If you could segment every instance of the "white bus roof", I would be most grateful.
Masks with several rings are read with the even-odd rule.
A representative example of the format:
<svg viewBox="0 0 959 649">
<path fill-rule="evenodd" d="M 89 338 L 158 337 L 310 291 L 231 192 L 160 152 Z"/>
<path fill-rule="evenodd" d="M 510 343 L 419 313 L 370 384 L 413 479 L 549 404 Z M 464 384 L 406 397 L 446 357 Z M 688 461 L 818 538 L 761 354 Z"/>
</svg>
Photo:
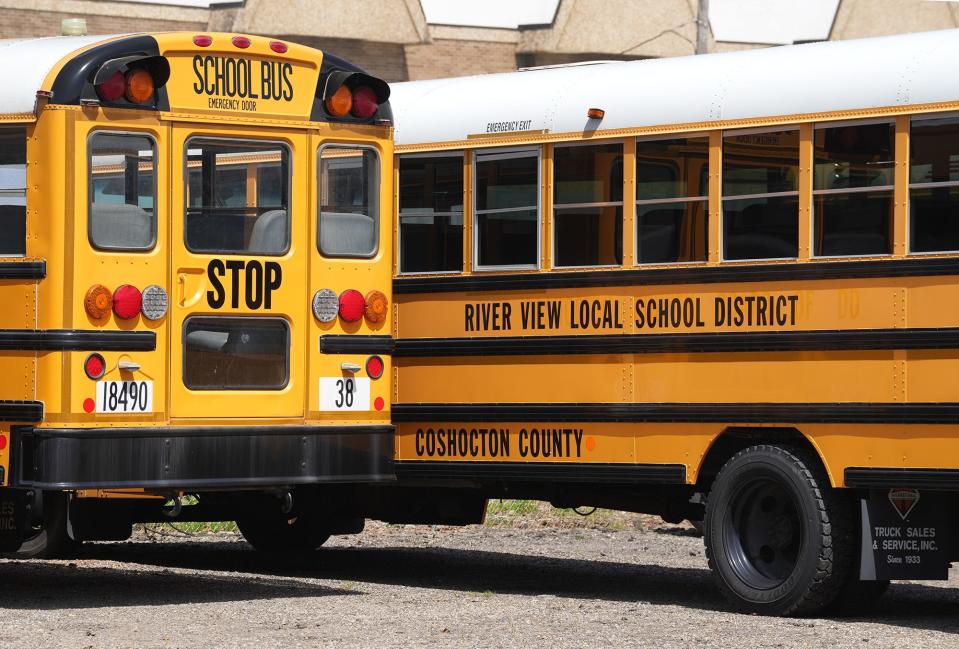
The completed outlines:
<svg viewBox="0 0 959 649">
<path fill-rule="evenodd" d="M 91 44 L 116 38 L 112 36 L 99 35 L 78 37 L 56 37 L 25 39 L 0 40 L 0 114 L 29 113 L 34 111 L 36 95 L 48 73 L 62 60 L 72 53 Z"/>
<path fill-rule="evenodd" d="M 826 42 L 706 55 L 589 65 L 391 84 L 391 101 L 396 127 L 396 144 L 402 146 L 467 140 L 467 136 L 495 132 L 548 130 L 557 133 L 684 124 L 885 107 L 959 100 L 959 29 L 856 40 Z M 602 122 L 587 119 L 587 109 L 594 107 L 606 111 Z"/>
</svg>

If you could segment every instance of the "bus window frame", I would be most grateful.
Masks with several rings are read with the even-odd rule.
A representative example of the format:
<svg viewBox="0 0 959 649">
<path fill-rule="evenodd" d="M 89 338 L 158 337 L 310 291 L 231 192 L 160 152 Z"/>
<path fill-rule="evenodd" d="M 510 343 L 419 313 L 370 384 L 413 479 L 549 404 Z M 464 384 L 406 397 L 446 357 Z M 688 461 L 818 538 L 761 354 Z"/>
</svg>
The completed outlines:
<svg viewBox="0 0 959 649">
<path fill-rule="evenodd" d="M 812 171 L 810 211 L 809 225 L 811 259 L 831 259 L 852 258 L 861 259 L 893 257 L 895 248 L 895 233 L 890 231 L 890 251 L 885 253 L 870 253 L 854 254 L 850 253 L 830 255 L 815 253 L 816 229 L 816 197 L 822 195 L 852 194 L 889 191 L 894 209 L 896 200 L 896 178 L 899 153 L 896 149 L 895 124 L 895 116 L 854 120 L 821 121 L 813 123 L 812 144 Z M 816 131 L 824 129 L 874 125 L 885 124 L 893 128 L 893 156 L 890 162 L 893 169 L 893 183 L 889 185 L 834 189 L 815 189 L 815 170 L 816 162 L 815 135 Z M 890 217 L 890 228 L 892 228 L 895 217 L 894 212 Z M 908 179 L 908 165 L 905 173 Z"/>
<path fill-rule="evenodd" d="M 959 181 L 943 181 L 931 183 L 912 183 L 910 178 L 911 172 L 911 134 L 914 121 L 945 119 L 959 119 L 959 111 L 938 112 L 909 113 L 908 120 L 909 145 L 905 154 L 905 163 L 904 170 L 906 189 L 904 199 L 907 217 L 905 250 L 906 256 L 920 257 L 954 255 L 959 254 L 959 248 L 927 251 L 912 251 L 912 217 L 911 194 L 914 187 L 935 189 L 941 187 L 959 186 Z M 899 155 L 897 151 L 897 161 Z"/>
<path fill-rule="evenodd" d="M 317 148 L 316 155 L 316 171 L 314 178 L 316 185 L 315 219 L 316 227 L 316 234 L 315 247 L 321 257 L 332 259 L 373 259 L 379 254 L 382 213 L 381 199 L 383 171 L 383 157 L 379 149 L 372 144 L 335 141 L 322 142 Z M 325 148 L 356 149 L 373 151 L 376 157 L 376 166 L 375 189 L 372 193 L 375 204 L 371 211 L 375 213 L 373 238 L 374 244 L 372 252 L 365 254 L 334 254 L 325 252 L 322 248 L 321 243 L 322 189 L 321 191 L 322 153 Z"/>
<path fill-rule="evenodd" d="M 86 140 L 87 176 L 87 241 L 94 250 L 111 253 L 123 252 L 132 253 L 145 253 L 154 251 L 158 242 L 158 214 L 159 188 L 157 180 L 161 152 L 158 141 L 153 131 L 133 129 L 129 130 L 101 129 L 95 128 L 88 133 Z M 144 137 L 152 141 L 154 152 L 153 190 L 153 206 L 151 224 L 152 237 L 149 245 L 142 247 L 120 247 L 102 246 L 94 242 L 92 234 L 93 224 L 94 182 L 91 144 L 94 137 L 102 134 L 111 135 Z"/>
<path fill-rule="evenodd" d="M 399 198 L 399 184 L 396 188 L 397 195 L 396 206 L 396 224 L 397 244 L 395 248 L 395 260 L 397 275 L 412 276 L 464 274 L 463 267 L 456 270 L 426 271 L 402 271 L 401 218 L 401 210 Z M 462 168 L 465 168 L 466 155 L 463 149 L 449 151 L 438 150 L 424 153 L 402 154 L 395 156 L 397 178 L 399 177 L 400 163 L 401 159 L 456 157 L 462 158 Z M 467 188 L 464 182 L 463 189 L 463 211 L 459 214 L 463 219 L 463 238 L 467 237 L 466 226 L 466 202 Z M 454 212 L 434 212 L 433 215 L 445 215 L 454 216 Z"/>
<path fill-rule="evenodd" d="M 707 233 L 707 241 L 710 233 L 710 221 L 713 216 L 709 209 L 710 200 L 709 191 L 710 185 L 708 173 L 706 180 L 706 194 L 701 196 L 693 196 L 665 199 L 637 199 L 635 194 L 638 181 L 639 148 L 642 143 L 680 139 L 705 139 L 707 146 L 707 169 L 710 163 L 709 155 L 711 147 L 710 138 L 711 131 L 696 131 L 687 133 L 681 132 L 634 137 L 634 157 L 636 161 L 633 168 L 632 196 L 631 200 L 634 206 L 634 221 L 632 230 L 634 258 L 631 267 L 638 268 L 646 268 L 684 266 L 703 266 L 709 263 L 709 246 L 707 245 L 706 256 L 704 260 L 641 263 L 636 258 L 639 245 L 638 209 L 640 205 L 654 204 L 681 203 L 700 201 L 705 202 L 705 210 Z M 626 196 L 624 187 L 624 210 Z"/>
<path fill-rule="evenodd" d="M 183 232 L 182 243 L 186 251 L 192 255 L 207 255 L 260 256 L 275 258 L 286 257 L 292 249 L 293 198 L 292 182 L 295 165 L 295 151 L 291 141 L 280 138 L 261 138 L 253 137 L 235 138 L 225 137 L 221 135 L 206 135 L 201 131 L 193 131 L 184 137 L 184 145 L 182 158 L 183 164 L 183 192 L 182 221 Z M 287 179 L 287 245 L 283 251 L 270 253 L 246 250 L 242 251 L 230 250 L 197 250 L 190 247 L 187 238 L 187 212 L 189 208 L 189 154 L 190 142 L 195 139 L 199 139 L 214 142 L 269 144 L 276 144 L 285 148 L 289 155 Z"/>
<path fill-rule="evenodd" d="M 542 247 L 543 243 L 543 157 L 544 153 L 542 144 L 531 146 L 503 148 L 487 148 L 474 150 L 473 155 L 472 172 L 470 180 L 471 198 L 470 204 L 471 212 L 471 248 L 472 254 L 471 265 L 472 271 L 483 273 L 522 270 L 543 271 Z M 479 163 L 485 160 L 496 160 L 529 157 L 534 153 L 537 161 L 537 175 L 536 234 L 537 240 L 535 264 L 504 265 L 480 265 L 478 261 L 479 257 L 479 237 L 478 218 L 480 211 L 476 209 L 477 199 L 477 178 Z M 482 213 L 495 212 L 504 210 L 481 210 Z M 525 208 L 510 208 L 516 211 L 529 210 Z"/>
<path fill-rule="evenodd" d="M 754 135 L 765 133 L 772 133 L 788 131 L 796 131 L 798 140 L 796 151 L 798 171 L 795 190 L 783 192 L 770 192 L 754 194 L 725 195 L 722 189 L 722 179 L 719 188 L 719 262 L 724 263 L 744 263 L 794 261 L 799 261 L 801 254 L 799 236 L 802 225 L 801 204 L 803 193 L 799 178 L 801 171 L 802 140 L 800 122 L 787 122 L 777 125 L 752 128 L 732 129 L 719 129 L 720 153 L 720 167 L 719 172 L 721 180 L 725 164 L 725 138 L 729 136 Z M 797 200 L 797 252 L 796 256 L 782 257 L 730 258 L 725 257 L 725 213 L 724 204 L 726 200 L 732 200 L 750 198 L 774 198 L 796 196 Z"/>
</svg>

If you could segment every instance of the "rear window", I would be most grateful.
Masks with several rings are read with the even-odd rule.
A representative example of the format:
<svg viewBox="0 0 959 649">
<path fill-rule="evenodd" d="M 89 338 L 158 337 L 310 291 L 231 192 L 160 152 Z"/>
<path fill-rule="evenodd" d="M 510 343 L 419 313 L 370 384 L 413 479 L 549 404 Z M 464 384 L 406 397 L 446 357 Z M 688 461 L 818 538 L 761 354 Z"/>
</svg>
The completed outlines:
<svg viewBox="0 0 959 649">
<path fill-rule="evenodd" d="M 290 339 L 288 322 L 279 318 L 258 318 L 190 317 L 184 324 L 184 356 L 183 379 L 187 388 L 195 390 L 281 390 L 288 384 Z"/>
<path fill-rule="evenodd" d="M 376 152 L 370 149 L 335 145 L 325 145 L 319 149 L 319 163 L 318 192 L 319 196 L 318 225 L 318 249 L 324 256 L 371 258 L 377 252 L 379 221 L 378 193 L 379 189 L 379 161 Z"/>
<path fill-rule="evenodd" d="M 22 127 L 0 127 L 0 225 L 0 256 L 25 256 L 26 224 L 26 129 Z"/>
<path fill-rule="evenodd" d="M 119 250 L 149 250 L 156 242 L 156 185 L 154 171 L 157 147 L 151 138 L 141 134 L 95 133 L 89 139 L 90 163 L 90 199 L 89 238 L 92 245 L 98 249 Z"/>
<path fill-rule="evenodd" d="M 290 215 L 289 209 L 290 150 L 283 143 L 220 140 L 193 138 L 187 142 L 187 163 L 188 179 L 185 235 L 187 248 L 192 252 L 249 253 L 268 255 L 283 255 L 289 248 Z"/>
</svg>

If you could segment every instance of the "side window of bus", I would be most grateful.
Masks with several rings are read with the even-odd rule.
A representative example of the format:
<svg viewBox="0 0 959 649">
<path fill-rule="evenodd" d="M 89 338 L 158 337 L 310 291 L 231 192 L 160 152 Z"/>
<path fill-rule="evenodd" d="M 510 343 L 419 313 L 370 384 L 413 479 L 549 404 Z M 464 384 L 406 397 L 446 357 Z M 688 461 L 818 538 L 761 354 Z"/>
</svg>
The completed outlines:
<svg viewBox="0 0 959 649">
<path fill-rule="evenodd" d="M 319 149 L 318 180 L 319 201 L 317 233 L 319 250 L 323 255 L 333 257 L 354 257 L 367 258 L 375 255 L 378 247 L 379 219 L 378 199 L 380 186 L 379 157 L 373 149 L 334 145 L 324 145 Z"/>
<path fill-rule="evenodd" d="M 579 146 L 557 146 L 554 150 L 554 251 L 556 267 L 610 266 L 622 264 L 623 210 L 622 204 L 623 186 L 623 145 L 618 142 L 614 144 Z"/>
<path fill-rule="evenodd" d="M 155 208 L 156 200 L 156 184 L 154 170 L 156 159 L 156 143 L 146 135 L 94 132 L 89 140 L 90 181 L 89 188 L 89 241 L 96 249 L 141 251 L 150 249 L 155 245 L 157 228 Z"/>
<path fill-rule="evenodd" d="M 818 256 L 843 255 L 888 254 L 892 253 L 893 189 L 895 160 L 894 153 L 895 128 L 892 122 L 875 124 L 816 127 L 814 140 L 815 154 L 815 170 L 813 183 L 814 205 L 814 254 Z"/>
<path fill-rule="evenodd" d="M 0 256 L 25 256 L 26 230 L 26 128 L 17 126 L 0 128 L 0 224 Z"/>
<path fill-rule="evenodd" d="M 474 248 L 474 265 L 479 268 L 506 267 L 525 267 L 534 268 L 538 265 L 539 247 L 539 151 L 523 151 L 519 152 L 477 154 L 474 170 L 476 237 Z"/>
<path fill-rule="evenodd" d="M 290 237 L 289 187 L 290 181 L 290 151 L 284 143 L 271 142 L 235 141 L 194 138 L 187 141 L 187 163 L 188 180 L 185 231 L 186 247 L 193 252 L 282 255 L 289 249 Z"/>
<path fill-rule="evenodd" d="M 798 256 L 798 197 L 799 133 L 797 129 L 754 133 L 724 134 L 723 143 L 723 258 L 728 260 L 778 258 L 794 258 Z"/>
<path fill-rule="evenodd" d="M 636 190 L 637 212 L 636 255 L 637 263 L 701 262 L 707 260 L 708 170 L 709 149 L 707 136 L 637 142 L 636 156 L 637 174 Z"/>
<path fill-rule="evenodd" d="M 909 208 L 910 214 L 910 252 L 930 252 L 959 251 L 959 117 L 926 119 L 914 118 L 911 123 L 910 146 Z"/>
<path fill-rule="evenodd" d="M 400 272 L 440 272 L 461 271 L 463 262 L 463 154 L 431 157 L 403 157 L 399 161 Z"/>
</svg>

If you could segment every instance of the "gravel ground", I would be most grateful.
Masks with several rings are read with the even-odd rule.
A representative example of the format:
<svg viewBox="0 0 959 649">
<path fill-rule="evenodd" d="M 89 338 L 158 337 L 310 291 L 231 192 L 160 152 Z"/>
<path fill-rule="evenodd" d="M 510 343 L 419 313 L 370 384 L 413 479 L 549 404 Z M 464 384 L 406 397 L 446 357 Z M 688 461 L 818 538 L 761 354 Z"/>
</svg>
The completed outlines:
<svg viewBox="0 0 959 649">
<path fill-rule="evenodd" d="M 252 552 L 237 534 L 140 533 L 129 543 L 88 545 L 76 561 L 0 561 L 0 607 L 5 623 L 0 628 L 0 647 L 110 648 L 115 647 L 376 647 L 628 647 L 959 647 L 959 570 L 953 569 L 950 582 L 894 584 L 875 614 L 861 619 L 774 619 L 732 613 L 712 583 L 701 542 L 687 527 L 666 525 L 647 517 L 627 517 L 595 523 L 533 517 L 516 526 L 497 521 L 467 528 L 390 526 L 372 523 L 362 535 L 332 539 L 328 548 L 307 559 L 267 560 Z"/>
</svg>

